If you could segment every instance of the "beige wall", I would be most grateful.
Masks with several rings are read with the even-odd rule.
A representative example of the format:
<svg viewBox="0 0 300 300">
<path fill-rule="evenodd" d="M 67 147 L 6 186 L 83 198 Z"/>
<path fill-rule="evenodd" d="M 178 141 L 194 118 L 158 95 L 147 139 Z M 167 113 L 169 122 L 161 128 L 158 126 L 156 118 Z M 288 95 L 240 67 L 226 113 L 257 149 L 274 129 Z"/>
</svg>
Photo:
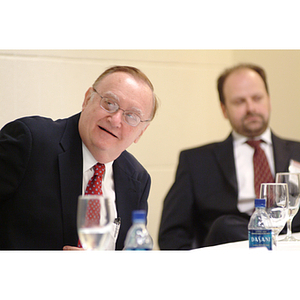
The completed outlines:
<svg viewBox="0 0 300 300">
<path fill-rule="evenodd" d="M 179 152 L 183 149 L 222 139 L 228 135 L 230 128 L 227 121 L 223 119 L 219 105 L 216 88 L 216 78 L 224 68 L 239 62 L 249 62 L 261 64 L 267 71 L 272 103 L 272 113 L 271 126 L 278 135 L 300 140 L 300 122 L 299 118 L 300 104 L 300 51 L 277 51 L 201 50 L 125 50 L 88 50 L 84 51 L 34 50 L 0 50 L 0 128 L 9 121 L 25 115 L 44 115 L 54 119 L 66 117 L 80 111 L 85 92 L 103 70 L 112 65 L 125 64 L 136 66 L 146 73 L 151 80 L 161 101 L 161 105 L 157 116 L 138 144 L 132 145 L 129 149 L 146 168 L 152 177 L 152 187 L 149 199 L 149 208 L 148 227 L 155 242 L 155 249 L 158 249 L 157 236 L 163 200 L 173 181 L 178 160 Z"/>
</svg>

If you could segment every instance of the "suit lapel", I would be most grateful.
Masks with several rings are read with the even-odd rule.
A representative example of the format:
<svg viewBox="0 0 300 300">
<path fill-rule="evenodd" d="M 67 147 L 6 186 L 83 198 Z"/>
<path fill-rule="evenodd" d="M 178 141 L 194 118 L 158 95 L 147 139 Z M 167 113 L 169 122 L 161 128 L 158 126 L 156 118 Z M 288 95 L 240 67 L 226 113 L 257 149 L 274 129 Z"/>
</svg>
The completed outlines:
<svg viewBox="0 0 300 300">
<path fill-rule="evenodd" d="M 121 217 L 121 225 L 118 239 L 117 244 L 117 249 L 122 249 L 123 245 L 122 243 L 125 239 L 127 232 L 131 225 L 131 217 L 132 211 L 139 208 L 139 201 L 140 197 L 141 183 L 133 178 L 133 174 L 134 170 L 128 161 L 121 155 L 113 164 L 114 179 L 116 199 L 116 205 L 118 216 Z"/>
<path fill-rule="evenodd" d="M 140 183 L 133 178 L 130 173 L 130 169 L 125 169 L 121 162 L 122 158 L 121 157 L 115 161 L 113 166 L 114 174 L 114 180 L 116 196 L 116 202 L 118 214 L 121 218 L 124 213 L 130 212 L 138 206 L 139 193 L 140 187 Z"/>
<path fill-rule="evenodd" d="M 77 117 L 69 119 L 67 124 L 66 129 L 61 141 L 61 145 L 64 151 L 58 156 L 60 176 L 61 188 L 62 211 L 63 221 L 64 241 L 65 245 L 76 245 L 78 238 L 76 227 L 77 207 L 78 196 L 81 194 L 82 184 L 82 145 L 78 130 L 78 125 L 79 115 L 75 116 Z"/>
<path fill-rule="evenodd" d="M 275 174 L 279 172 L 284 172 L 288 171 L 290 157 L 291 155 L 291 151 L 289 148 L 287 141 L 281 139 L 277 137 L 272 133 L 272 139 L 274 155 L 275 167 Z"/>
<path fill-rule="evenodd" d="M 214 150 L 216 158 L 222 171 L 224 176 L 227 180 L 229 184 L 233 187 L 236 192 L 237 195 L 238 191 L 237 182 L 235 167 L 233 149 L 233 142 L 232 135 L 229 135 L 229 136 L 226 140 L 222 142 L 217 145 Z"/>
</svg>

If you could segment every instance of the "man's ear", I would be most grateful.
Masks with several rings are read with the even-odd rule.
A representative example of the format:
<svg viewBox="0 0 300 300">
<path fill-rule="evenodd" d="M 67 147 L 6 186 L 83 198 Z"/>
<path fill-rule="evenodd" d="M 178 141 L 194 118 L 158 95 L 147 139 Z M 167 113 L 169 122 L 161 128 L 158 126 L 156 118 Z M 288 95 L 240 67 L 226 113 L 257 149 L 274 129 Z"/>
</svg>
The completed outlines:
<svg viewBox="0 0 300 300">
<path fill-rule="evenodd" d="M 227 112 L 225 104 L 221 102 L 221 104 L 220 102 L 221 108 L 224 118 L 228 119 Z"/>
<path fill-rule="evenodd" d="M 134 143 L 137 143 L 140 139 L 143 134 L 150 124 L 150 123 L 146 125 L 144 129 L 143 129 L 139 135 L 134 141 Z"/>
<path fill-rule="evenodd" d="M 93 92 L 93 88 L 91 86 L 86 92 L 85 94 L 84 101 L 82 105 L 82 110 L 86 107 L 88 103 L 91 98 L 91 96 Z"/>
</svg>

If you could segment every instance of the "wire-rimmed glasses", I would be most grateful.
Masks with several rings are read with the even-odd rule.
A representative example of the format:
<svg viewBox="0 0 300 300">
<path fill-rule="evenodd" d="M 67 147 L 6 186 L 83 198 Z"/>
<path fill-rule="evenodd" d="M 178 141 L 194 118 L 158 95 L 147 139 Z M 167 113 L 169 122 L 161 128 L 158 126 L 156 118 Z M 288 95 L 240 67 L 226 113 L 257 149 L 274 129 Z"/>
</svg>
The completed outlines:
<svg viewBox="0 0 300 300">
<path fill-rule="evenodd" d="M 100 103 L 101 108 L 107 112 L 112 114 L 113 113 L 117 112 L 119 110 L 123 111 L 123 117 L 125 122 L 129 125 L 134 127 L 138 126 L 140 122 L 150 122 L 151 120 L 152 119 L 142 120 L 140 116 L 134 112 L 125 110 L 121 108 L 117 102 L 110 98 L 101 96 L 93 87 L 94 92 L 96 92 L 100 97 L 101 98 Z"/>
</svg>

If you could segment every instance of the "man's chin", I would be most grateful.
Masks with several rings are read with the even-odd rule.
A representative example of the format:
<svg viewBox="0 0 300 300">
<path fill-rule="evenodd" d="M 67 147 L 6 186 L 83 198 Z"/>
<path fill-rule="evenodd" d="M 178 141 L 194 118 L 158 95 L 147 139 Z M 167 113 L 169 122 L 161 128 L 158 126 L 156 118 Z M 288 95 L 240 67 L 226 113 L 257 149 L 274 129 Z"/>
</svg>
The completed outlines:
<svg viewBox="0 0 300 300">
<path fill-rule="evenodd" d="M 255 137 L 261 135 L 265 131 L 267 127 L 263 127 L 255 128 L 251 127 L 253 128 L 245 128 L 244 130 L 245 134 L 243 134 L 249 137 Z"/>
</svg>

